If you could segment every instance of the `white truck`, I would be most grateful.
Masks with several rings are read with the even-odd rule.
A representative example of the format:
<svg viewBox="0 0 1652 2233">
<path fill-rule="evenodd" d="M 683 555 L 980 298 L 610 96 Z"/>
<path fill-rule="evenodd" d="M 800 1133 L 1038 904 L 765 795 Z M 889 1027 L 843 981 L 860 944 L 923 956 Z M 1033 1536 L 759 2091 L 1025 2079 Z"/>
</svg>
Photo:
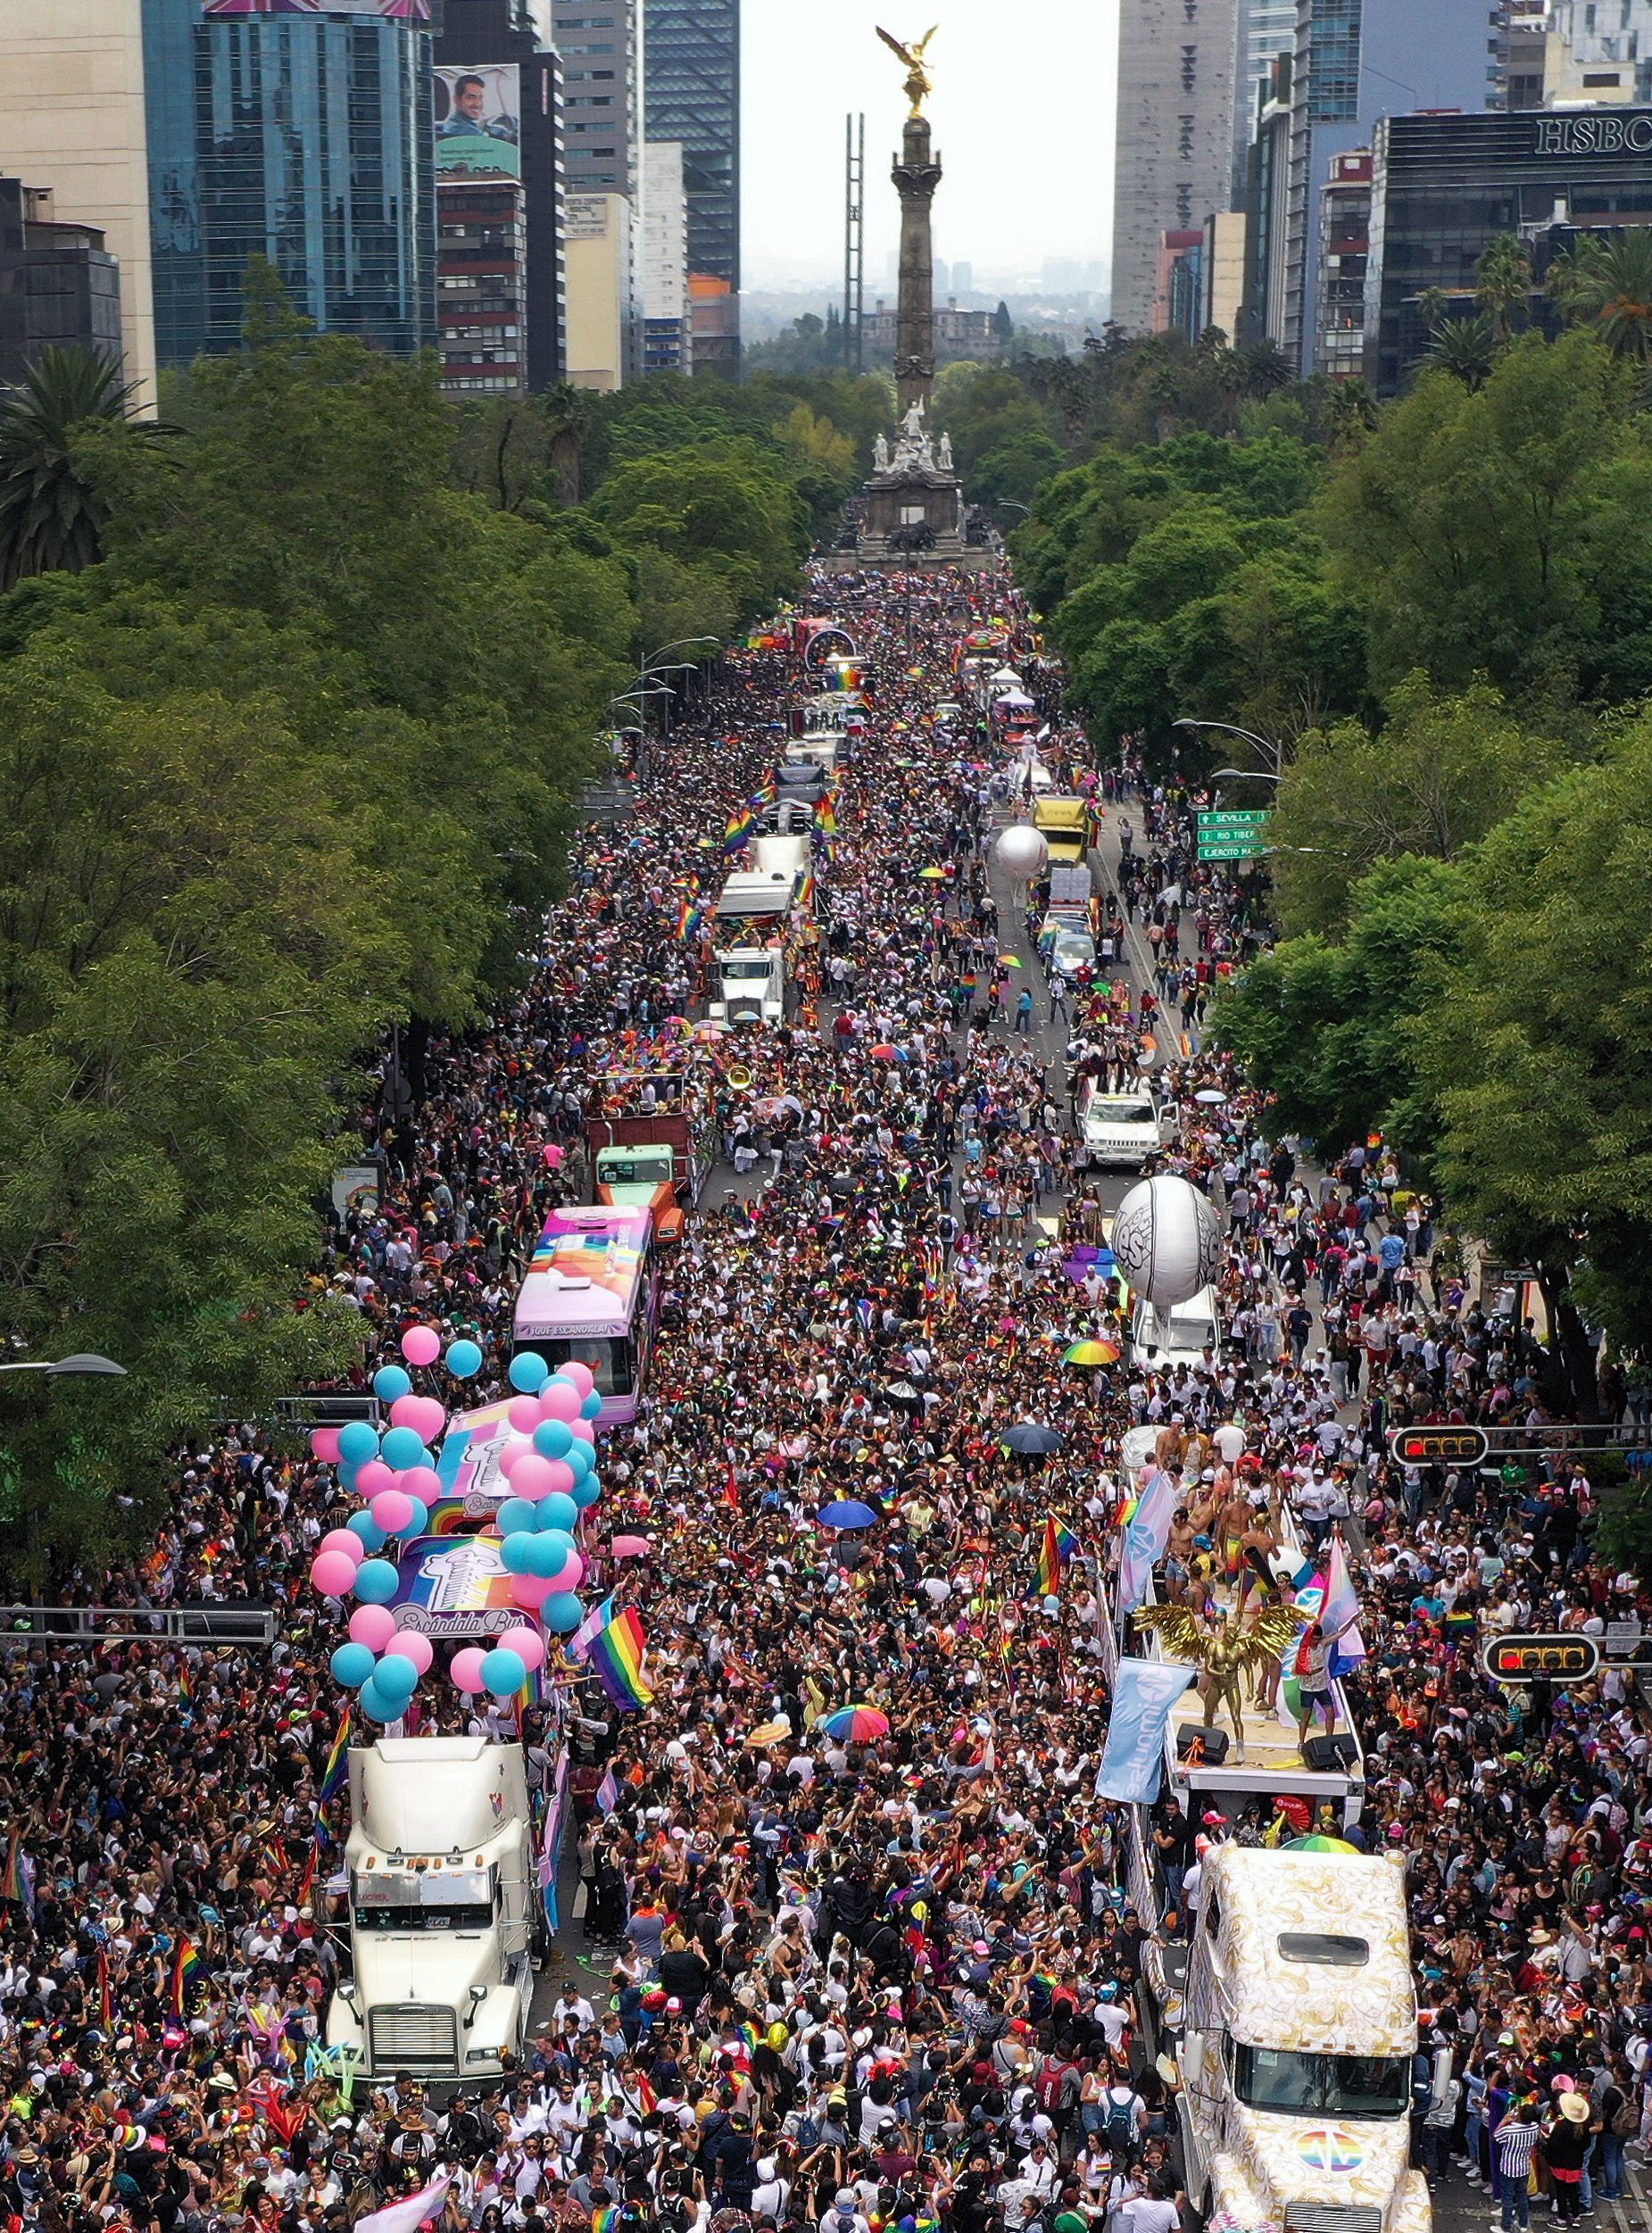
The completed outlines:
<svg viewBox="0 0 1652 2233">
<path fill-rule="evenodd" d="M 532 1956 L 542 1918 L 522 1747 L 471 1736 L 379 1739 L 349 1754 L 352 1824 L 345 1852 L 353 1975 L 336 1990 L 328 2017 L 328 2046 L 355 2050 L 363 2074 L 378 2080 L 404 2071 L 423 2079 L 472 2079 L 513 2069 L 527 2037 L 533 1992 Z"/>
<path fill-rule="evenodd" d="M 778 946 L 744 946 L 713 950 L 715 992 L 707 1005 L 710 1018 L 733 1025 L 757 1022 L 776 1025 L 784 1019 L 787 998 L 784 953 Z"/>
<path fill-rule="evenodd" d="M 1186 2193 L 1208 2226 L 1225 2233 L 1430 2233 L 1432 2209 L 1423 2172 L 1409 2168 L 1411 2088 L 1418 2030 L 1402 1871 L 1395 1862 L 1360 1855 L 1225 1847 L 1212 1848 L 1203 1863 L 1199 1917 L 1188 1958 L 1186 2027 L 1178 2053 Z"/>
</svg>

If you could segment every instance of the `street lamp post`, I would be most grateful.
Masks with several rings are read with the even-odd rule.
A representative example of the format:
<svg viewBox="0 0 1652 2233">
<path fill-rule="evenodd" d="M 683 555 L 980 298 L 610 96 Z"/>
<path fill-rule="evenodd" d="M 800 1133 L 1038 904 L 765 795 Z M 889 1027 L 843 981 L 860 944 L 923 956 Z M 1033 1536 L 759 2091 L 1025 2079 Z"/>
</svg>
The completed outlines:
<svg viewBox="0 0 1652 2233">
<path fill-rule="evenodd" d="M 38 1371 L 54 1377 L 126 1377 L 128 1369 L 112 1360 L 97 1353 L 73 1353 L 61 1359 L 21 1359 L 0 1363 L 0 1373 Z"/>
<path fill-rule="evenodd" d="M 1282 743 L 1274 743 L 1272 737 L 1259 737 L 1253 728 L 1240 728 L 1236 721 L 1191 721 L 1182 719 L 1171 723 L 1172 728 L 1217 728 L 1229 737 L 1241 737 L 1255 746 L 1270 766 L 1270 775 L 1259 775 L 1255 768 L 1221 768 L 1220 775 L 1247 775 L 1254 782 L 1281 783 L 1286 763 L 1286 750 Z"/>
</svg>

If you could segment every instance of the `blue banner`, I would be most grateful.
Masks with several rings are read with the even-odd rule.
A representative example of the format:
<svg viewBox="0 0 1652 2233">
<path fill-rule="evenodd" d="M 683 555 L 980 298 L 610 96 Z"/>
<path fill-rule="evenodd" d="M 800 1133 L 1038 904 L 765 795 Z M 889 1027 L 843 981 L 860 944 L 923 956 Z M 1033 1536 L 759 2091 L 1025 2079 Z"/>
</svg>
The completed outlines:
<svg viewBox="0 0 1652 2233">
<path fill-rule="evenodd" d="M 1096 1789 L 1100 1797 L 1144 1804 L 1153 1801 L 1160 1787 L 1166 1737 L 1172 1709 L 1195 1679 L 1196 1668 L 1187 1664 L 1124 1657 L 1117 1662 L 1108 1735 Z"/>
</svg>

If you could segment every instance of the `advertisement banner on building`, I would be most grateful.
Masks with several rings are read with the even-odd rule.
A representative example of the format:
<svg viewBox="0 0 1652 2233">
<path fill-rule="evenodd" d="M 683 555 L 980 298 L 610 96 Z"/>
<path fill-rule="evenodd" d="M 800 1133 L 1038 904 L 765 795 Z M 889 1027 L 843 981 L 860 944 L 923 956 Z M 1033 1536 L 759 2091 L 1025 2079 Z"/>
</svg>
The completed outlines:
<svg viewBox="0 0 1652 2233">
<path fill-rule="evenodd" d="M 519 70 L 517 64 L 486 64 L 462 68 L 442 66 L 433 70 L 436 170 L 446 179 L 499 178 L 517 179 L 520 175 L 519 126 Z"/>
<path fill-rule="evenodd" d="M 430 21 L 432 13 L 431 0 L 203 0 L 203 13 L 205 20 L 277 15 L 328 16 L 366 16 L 386 21 Z"/>
</svg>

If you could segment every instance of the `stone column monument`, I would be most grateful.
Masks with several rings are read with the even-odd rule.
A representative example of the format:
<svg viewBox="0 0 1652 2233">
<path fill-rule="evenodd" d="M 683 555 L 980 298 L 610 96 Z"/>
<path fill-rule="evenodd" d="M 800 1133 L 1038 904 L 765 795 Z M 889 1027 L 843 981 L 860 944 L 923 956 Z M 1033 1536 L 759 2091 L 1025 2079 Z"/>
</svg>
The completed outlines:
<svg viewBox="0 0 1652 2233">
<path fill-rule="evenodd" d="M 915 402 L 929 411 L 934 371 L 931 203 L 942 174 L 938 156 L 932 154 L 929 120 L 923 114 L 923 102 L 933 87 L 923 60 L 936 27 L 909 46 L 878 27 L 878 36 L 907 65 L 905 88 L 911 106 L 904 126 L 901 154 L 892 165 L 892 177 L 901 203 L 897 332 L 893 367 L 898 386 L 898 411 L 902 417 Z"/>
</svg>

